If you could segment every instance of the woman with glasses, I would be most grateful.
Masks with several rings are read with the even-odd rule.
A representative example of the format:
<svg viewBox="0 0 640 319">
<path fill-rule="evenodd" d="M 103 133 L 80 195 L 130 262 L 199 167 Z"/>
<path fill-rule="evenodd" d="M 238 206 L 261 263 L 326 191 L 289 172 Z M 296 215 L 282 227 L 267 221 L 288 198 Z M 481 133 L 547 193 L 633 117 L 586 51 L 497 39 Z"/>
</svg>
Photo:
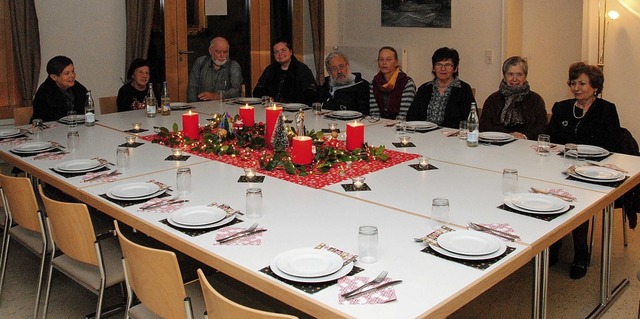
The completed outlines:
<svg viewBox="0 0 640 319">
<path fill-rule="evenodd" d="M 370 85 L 369 93 L 370 115 L 375 118 L 380 118 L 404 120 L 407 116 L 407 112 L 414 98 L 416 89 L 415 82 L 405 73 L 400 69 L 397 51 L 391 47 L 385 46 L 380 49 L 378 55 L 378 63 L 379 71 L 374 77 Z"/>
<path fill-rule="evenodd" d="M 460 121 L 466 120 L 470 110 L 471 103 L 475 101 L 472 90 L 470 85 L 458 78 L 458 66 L 460 61 L 458 52 L 453 48 L 443 47 L 436 50 L 432 57 L 432 72 L 434 79 L 424 84 L 419 87 L 414 100 L 408 112 L 407 117 L 407 121 L 428 121 L 444 127 L 458 128 Z"/>
</svg>

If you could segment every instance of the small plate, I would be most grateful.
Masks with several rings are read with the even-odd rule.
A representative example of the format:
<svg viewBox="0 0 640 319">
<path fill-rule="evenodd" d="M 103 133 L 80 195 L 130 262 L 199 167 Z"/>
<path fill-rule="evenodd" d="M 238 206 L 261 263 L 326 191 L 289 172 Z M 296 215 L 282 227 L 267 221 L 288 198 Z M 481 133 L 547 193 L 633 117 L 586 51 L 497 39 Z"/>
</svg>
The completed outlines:
<svg viewBox="0 0 640 319">
<path fill-rule="evenodd" d="M 353 111 L 348 111 L 344 110 L 346 111 L 334 111 L 329 114 L 332 117 L 340 119 L 353 119 L 362 117 L 362 113 L 361 112 Z"/>
<path fill-rule="evenodd" d="M 29 153 L 40 152 L 48 150 L 55 148 L 50 142 L 29 142 L 20 145 L 12 149 L 14 151 L 18 153 Z"/>
<path fill-rule="evenodd" d="M 106 195 L 108 197 L 115 200 L 126 201 L 135 201 L 154 198 L 165 193 L 167 189 L 160 189 L 160 190 L 154 193 L 145 196 L 137 197 L 119 197 L 107 192 Z"/>
<path fill-rule="evenodd" d="M 500 241 L 501 245 L 499 249 L 492 253 L 485 255 L 468 255 L 458 254 L 447 250 L 440 247 L 436 245 L 430 244 L 429 246 L 436 252 L 449 257 L 458 259 L 463 260 L 485 260 L 495 258 L 500 256 L 506 252 L 507 246 L 501 239 Z"/>
<path fill-rule="evenodd" d="M 190 229 L 205 229 L 217 227 L 225 225 L 231 222 L 235 219 L 236 215 L 232 215 L 228 217 L 227 217 L 217 222 L 211 224 L 199 225 L 185 225 L 177 223 L 170 218 L 167 218 L 167 222 L 171 225 L 179 228 Z"/>
<path fill-rule="evenodd" d="M 565 208 L 566 208 L 566 202 L 556 197 L 548 195 L 543 194 L 522 193 L 518 194 L 514 194 L 510 196 L 511 202 L 518 207 L 533 211 L 540 212 L 556 212 Z"/>
<path fill-rule="evenodd" d="M 183 110 L 192 108 L 193 106 L 187 103 L 181 102 L 171 102 L 170 105 L 171 110 Z"/>
<path fill-rule="evenodd" d="M 488 131 L 486 132 L 480 132 L 479 134 L 479 138 L 482 139 L 494 141 L 505 141 L 514 139 L 515 138 L 511 135 L 507 133 L 499 132 L 494 132 Z"/>
<path fill-rule="evenodd" d="M 0 138 L 8 138 L 17 136 L 23 133 L 18 129 L 1 129 L 0 132 Z"/>
<path fill-rule="evenodd" d="M 280 256 L 287 252 L 285 252 L 275 257 L 271 262 L 270 265 L 271 270 L 279 277 L 295 282 L 312 283 L 328 282 L 329 281 L 336 280 L 347 275 L 354 268 L 354 263 L 352 262 L 341 268 L 337 271 L 333 273 L 326 276 L 316 277 L 303 277 L 293 276 L 286 273 L 279 269 L 277 265 L 277 261 Z"/>
<path fill-rule="evenodd" d="M 557 211 L 551 211 L 547 212 L 543 211 L 539 211 L 529 210 L 518 206 L 512 203 L 510 196 L 506 196 L 503 201 L 505 205 L 510 208 L 515 210 L 518 211 L 531 214 L 538 214 L 542 215 L 549 214 L 549 215 L 560 214 L 567 212 L 570 208 L 570 204 L 566 203 L 564 208 Z"/>
<path fill-rule="evenodd" d="M 581 156 L 600 156 L 607 155 L 610 153 L 605 149 L 597 146 L 578 144 L 580 145 L 577 145 L 578 154 Z"/>
<path fill-rule="evenodd" d="M 407 129 L 418 130 L 427 130 L 439 127 L 437 125 L 437 124 L 431 122 L 425 121 L 410 121 L 406 122 Z"/>
<path fill-rule="evenodd" d="M 285 111 L 297 111 L 301 109 L 305 110 L 311 108 L 305 104 L 299 103 L 286 103 L 282 105 Z"/>
<path fill-rule="evenodd" d="M 80 159 L 74 160 L 67 161 L 60 163 L 53 168 L 57 171 L 64 172 L 79 172 L 91 170 L 100 168 L 102 166 L 100 162 L 96 160 L 90 159 Z"/>
<path fill-rule="evenodd" d="M 615 170 L 603 167 L 593 166 L 581 166 L 575 168 L 575 172 L 579 175 L 585 177 L 596 180 L 612 181 L 620 178 L 624 178 L 623 174 Z"/>
<path fill-rule="evenodd" d="M 140 182 L 134 182 L 118 185 L 113 187 L 106 193 L 113 195 L 118 198 L 138 198 L 146 196 L 152 194 L 156 193 L 161 189 L 158 185 L 154 183 Z"/>
<path fill-rule="evenodd" d="M 501 246 L 501 240 L 494 236 L 482 232 L 467 230 L 459 230 L 445 233 L 437 237 L 437 242 L 440 247 L 454 253 L 462 255 L 470 255 L 474 256 L 491 254 L 497 251 Z"/>
<path fill-rule="evenodd" d="M 69 123 L 74 117 L 76 122 L 77 123 L 84 123 L 85 121 L 85 115 L 83 114 L 77 114 L 72 117 L 68 115 L 59 119 L 59 121 L 65 123 Z"/>
<path fill-rule="evenodd" d="M 281 254 L 280 255 L 276 263 L 277 267 L 284 272 L 290 275 L 298 277 L 317 277 L 326 276 L 335 272 L 342 268 L 343 261 L 340 256 L 332 252 L 326 250 L 310 248 L 302 248 L 298 249 L 294 249 Z"/>
<path fill-rule="evenodd" d="M 168 218 L 169 219 L 181 225 L 192 226 L 198 226 L 211 224 L 219 221 L 225 218 L 226 214 L 223 210 L 216 207 L 202 206 L 193 206 L 179 209 L 171 213 Z"/>
<path fill-rule="evenodd" d="M 596 182 L 599 183 L 616 182 L 624 180 L 627 177 L 624 175 L 620 176 L 619 178 L 607 180 L 597 179 L 587 177 L 579 174 L 575 174 L 569 173 L 569 176 L 574 177 L 574 178 L 586 181 Z"/>
</svg>

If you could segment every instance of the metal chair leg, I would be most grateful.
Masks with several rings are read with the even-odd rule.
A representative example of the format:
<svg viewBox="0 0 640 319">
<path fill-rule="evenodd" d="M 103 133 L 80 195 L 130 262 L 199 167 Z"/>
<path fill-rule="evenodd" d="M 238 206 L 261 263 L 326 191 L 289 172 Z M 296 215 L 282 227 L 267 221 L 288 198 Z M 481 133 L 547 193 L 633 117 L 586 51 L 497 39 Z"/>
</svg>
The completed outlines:
<svg viewBox="0 0 640 319">
<path fill-rule="evenodd" d="M 623 237 L 624 247 L 626 247 L 628 246 L 627 229 L 626 225 L 627 223 L 627 217 L 623 209 L 622 214 L 622 219 Z"/>
<path fill-rule="evenodd" d="M 596 219 L 596 215 L 594 215 L 591 220 L 590 235 L 590 241 L 588 249 L 588 265 L 592 264 L 591 263 L 593 251 L 594 242 L 595 224 Z"/>
</svg>

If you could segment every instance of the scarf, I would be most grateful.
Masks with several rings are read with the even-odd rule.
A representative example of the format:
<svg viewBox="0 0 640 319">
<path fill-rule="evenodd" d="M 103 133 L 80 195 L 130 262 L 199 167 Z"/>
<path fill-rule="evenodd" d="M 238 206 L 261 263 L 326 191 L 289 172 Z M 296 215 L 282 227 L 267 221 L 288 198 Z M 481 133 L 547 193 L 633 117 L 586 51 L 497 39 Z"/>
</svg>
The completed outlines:
<svg viewBox="0 0 640 319">
<path fill-rule="evenodd" d="M 524 124 L 524 120 L 521 109 L 517 108 L 516 102 L 521 102 L 530 91 L 530 87 L 527 81 L 522 86 L 510 87 L 503 81 L 501 81 L 499 90 L 505 99 L 505 105 L 501 112 L 500 119 L 501 124 L 507 127 Z"/>
<path fill-rule="evenodd" d="M 378 72 L 374 77 L 372 86 L 375 99 L 380 109 L 381 115 L 390 114 L 398 114 L 400 110 L 400 106 L 404 89 L 406 84 L 410 79 L 403 71 L 402 73 L 398 67 L 389 81 L 386 81 L 382 72 Z M 387 103 L 384 103 L 383 93 L 387 95 Z"/>
</svg>

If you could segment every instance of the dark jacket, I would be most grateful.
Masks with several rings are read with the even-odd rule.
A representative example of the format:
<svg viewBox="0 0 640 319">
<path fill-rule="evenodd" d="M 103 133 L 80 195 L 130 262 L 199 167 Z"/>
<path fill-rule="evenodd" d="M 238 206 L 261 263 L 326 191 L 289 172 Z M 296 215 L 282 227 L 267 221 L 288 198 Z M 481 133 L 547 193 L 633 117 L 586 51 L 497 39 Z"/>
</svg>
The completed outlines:
<svg viewBox="0 0 640 319">
<path fill-rule="evenodd" d="M 443 123 L 439 124 L 444 127 L 455 128 L 459 128 L 459 122 L 467 119 L 471 106 L 471 102 L 475 102 L 471 86 L 463 81 L 461 81 L 461 87 L 453 87 L 447 103 Z M 433 85 L 431 81 L 419 86 L 413 102 L 407 114 L 407 121 L 424 121 L 427 117 L 427 108 L 431 99 L 433 91 Z"/>
<path fill-rule="evenodd" d="M 265 69 L 252 93 L 254 97 L 271 96 L 276 102 L 292 103 L 303 103 L 310 106 L 313 102 L 317 101 L 317 85 L 312 72 L 304 63 L 300 62 L 292 55 L 290 64 L 288 70 L 282 70 L 279 63 L 275 62 L 271 64 Z"/>
<path fill-rule="evenodd" d="M 349 86 L 339 88 L 334 91 L 332 96 L 330 92 L 330 76 L 326 77 L 323 86 L 320 87 L 319 94 L 319 101 L 323 103 L 323 108 L 330 110 L 340 110 L 340 106 L 346 106 L 348 110 L 358 111 L 365 115 L 369 115 L 369 82 L 362 79 L 360 73 L 352 73 L 355 77 L 354 84 Z"/>
<path fill-rule="evenodd" d="M 498 91 L 490 95 L 485 101 L 480 118 L 479 127 L 479 132 L 491 131 L 502 132 L 506 133 L 519 132 L 523 134 L 530 140 L 536 140 L 538 135 L 542 133 L 546 130 L 547 118 L 547 114 L 544 101 L 540 95 L 532 91 L 524 97 L 522 101 L 518 102 L 514 102 L 516 107 L 522 114 L 524 123 L 512 126 L 505 126 L 501 123 L 500 118 L 505 105 L 505 97 Z"/>
<path fill-rule="evenodd" d="M 33 102 L 33 114 L 32 119 L 36 118 L 40 118 L 44 121 L 55 121 L 67 115 L 68 110 L 74 109 L 79 114 L 84 114 L 84 106 L 86 102 L 86 96 L 87 90 L 80 82 L 76 81 L 73 87 L 67 90 L 68 95 L 64 93 L 50 77 L 46 77 L 48 78 L 41 84 L 36 93 Z"/>
</svg>

